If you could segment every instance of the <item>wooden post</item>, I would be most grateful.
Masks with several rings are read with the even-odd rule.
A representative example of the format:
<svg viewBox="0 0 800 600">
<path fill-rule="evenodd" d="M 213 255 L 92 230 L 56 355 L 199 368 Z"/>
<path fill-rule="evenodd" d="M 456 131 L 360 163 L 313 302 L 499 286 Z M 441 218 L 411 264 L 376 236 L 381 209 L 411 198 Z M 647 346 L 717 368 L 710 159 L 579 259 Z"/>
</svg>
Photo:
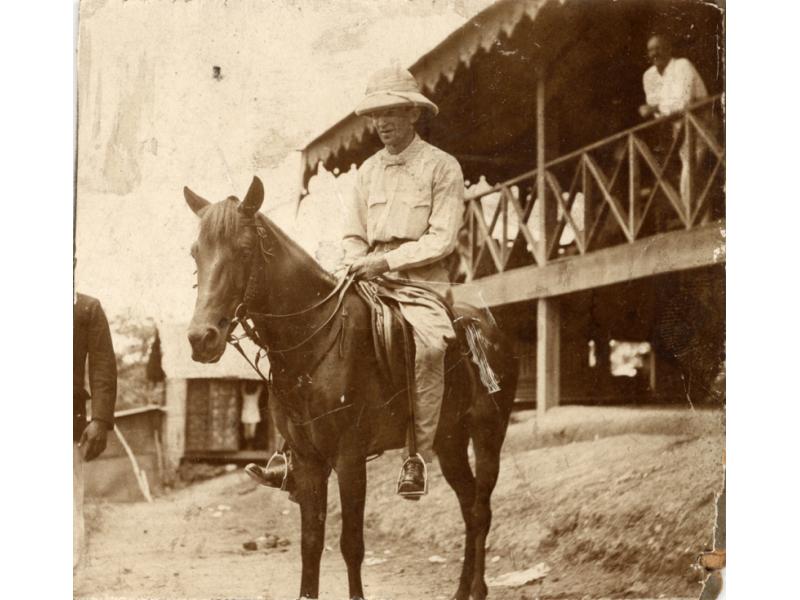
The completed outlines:
<svg viewBox="0 0 800 600">
<path fill-rule="evenodd" d="M 560 367 L 559 362 L 560 348 L 559 311 L 558 298 L 539 298 L 537 303 L 536 393 L 537 413 L 540 417 L 550 408 L 559 404 L 560 398 Z M 537 231 L 537 247 L 536 256 L 538 265 L 542 268 L 548 261 L 548 254 L 550 243 L 549 234 L 552 230 L 557 215 L 555 199 L 547 203 L 546 162 L 546 147 L 545 106 L 546 99 L 545 86 L 546 70 L 540 66 L 537 71 L 536 96 L 536 117 L 537 195 L 535 207 Z"/>
<path fill-rule="evenodd" d="M 508 260 L 508 255 L 510 252 L 507 241 L 508 237 L 508 214 L 509 206 L 507 194 L 511 194 L 512 192 L 510 188 L 502 190 L 500 201 L 501 203 L 501 213 L 502 217 L 501 226 L 501 242 L 500 255 L 504 271 Z"/>
<path fill-rule="evenodd" d="M 585 251 L 588 251 L 592 230 L 594 226 L 596 214 L 597 211 L 594 204 L 593 199 L 591 179 L 586 166 L 585 162 L 581 157 L 580 161 L 581 179 L 581 190 L 583 194 L 583 217 L 584 221 L 583 239 Z"/>
<path fill-rule="evenodd" d="M 547 250 L 549 245 L 547 233 L 548 229 L 548 208 L 546 200 L 546 174 L 545 167 L 546 163 L 545 112 L 545 71 L 541 66 L 537 71 L 536 94 L 536 128 L 537 186 L 535 210 L 537 227 L 537 246 L 536 255 L 537 263 L 541 266 L 547 263 Z"/>
<path fill-rule="evenodd" d="M 640 190 L 640 186 L 639 165 L 634 137 L 632 134 L 628 136 L 627 145 L 629 173 L 629 219 L 628 226 L 633 238 L 636 238 L 639 227 L 639 222 L 641 210 L 641 202 L 639 198 Z"/>
<path fill-rule="evenodd" d="M 539 298 L 537 302 L 536 393 L 537 415 L 542 418 L 546 410 L 560 404 L 560 331 L 559 302 L 558 298 Z"/>
<path fill-rule="evenodd" d="M 476 268 L 475 263 L 475 218 L 471 211 L 472 207 L 472 200 L 466 205 L 468 228 L 468 266 L 465 280 L 469 282 L 473 280 Z"/>
<path fill-rule="evenodd" d="M 163 421 L 163 431 L 165 474 L 167 479 L 171 480 L 176 474 L 185 450 L 186 410 L 188 381 L 184 379 L 167 379 L 165 387 L 166 391 L 165 414 Z"/>
<path fill-rule="evenodd" d="M 685 155 L 686 161 L 681 166 L 681 182 L 680 189 L 684 211 L 687 219 L 686 228 L 690 228 L 692 224 L 694 208 L 694 186 L 696 141 L 693 128 L 687 112 L 683 117 L 684 125 L 684 134 L 685 138 L 683 144 L 686 150 Z"/>
<path fill-rule="evenodd" d="M 648 353 L 649 377 L 649 388 L 654 398 L 657 392 L 657 363 L 655 351 L 651 348 L 650 352 Z"/>
</svg>

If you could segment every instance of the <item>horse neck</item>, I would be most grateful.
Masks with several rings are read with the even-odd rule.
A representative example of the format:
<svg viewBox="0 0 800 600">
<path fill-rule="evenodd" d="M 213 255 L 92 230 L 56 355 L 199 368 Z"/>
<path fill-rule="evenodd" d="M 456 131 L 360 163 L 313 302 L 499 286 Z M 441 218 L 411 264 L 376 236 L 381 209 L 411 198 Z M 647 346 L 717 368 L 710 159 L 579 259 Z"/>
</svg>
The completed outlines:
<svg viewBox="0 0 800 600">
<path fill-rule="evenodd" d="M 296 312 L 314 304 L 331 292 L 335 286 L 334 278 L 329 274 L 295 242 L 266 217 L 260 216 L 260 225 L 266 229 L 269 256 L 265 268 L 262 272 L 260 285 L 265 292 L 262 298 L 263 306 L 253 307 L 259 311 L 274 314 L 286 314 Z"/>
</svg>

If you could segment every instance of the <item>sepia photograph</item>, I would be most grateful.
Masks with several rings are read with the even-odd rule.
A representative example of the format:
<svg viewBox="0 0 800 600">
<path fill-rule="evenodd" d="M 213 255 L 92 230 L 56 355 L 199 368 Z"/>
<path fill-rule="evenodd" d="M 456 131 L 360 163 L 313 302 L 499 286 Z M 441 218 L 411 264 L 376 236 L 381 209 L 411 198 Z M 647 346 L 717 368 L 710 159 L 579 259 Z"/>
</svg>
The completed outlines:
<svg viewBox="0 0 800 600">
<path fill-rule="evenodd" d="M 75 154 L 73 280 L 73 597 L 78 599 L 239 600 L 349 599 L 354 600 L 708 600 L 725 597 L 726 533 L 726 5 L 721 0 L 83 0 L 75 6 Z"/>
</svg>

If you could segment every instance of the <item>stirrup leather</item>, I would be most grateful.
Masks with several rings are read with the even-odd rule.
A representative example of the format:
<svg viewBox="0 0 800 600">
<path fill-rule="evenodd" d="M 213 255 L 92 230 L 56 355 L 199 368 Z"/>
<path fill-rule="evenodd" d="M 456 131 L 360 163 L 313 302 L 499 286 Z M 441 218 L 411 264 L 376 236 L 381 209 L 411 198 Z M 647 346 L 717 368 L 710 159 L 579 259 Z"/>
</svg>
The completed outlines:
<svg viewBox="0 0 800 600">
<path fill-rule="evenodd" d="M 418 453 L 413 456 L 406 458 L 401 467 L 399 473 L 396 486 L 396 493 L 402 497 L 411 498 L 418 498 L 428 493 L 428 471 L 426 462 L 419 453 Z M 424 483 L 422 491 L 406 492 L 401 492 L 400 488 L 406 464 L 410 461 L 416 461 L 414 460 L 421 462 L 423 471 L 423 481 Z"/>
<path fill-rule="evenodd" d="M 267 462 L 266 467 L 263 468 L 253 463 L 248 464 L 245 468 L 245 471 L 249 476 L 260 484 L 265 486 L 278 488 L 283 491 L 287 491 L 287 483 L 290 465 L 289 459 L 285 453 L 281 452 L 274 452 Z M 283 474 L 280 486 L 277 486 L 267 481 L 265 475 L 269 472 L 272 467 L 283 470 Z"/>
</svg>

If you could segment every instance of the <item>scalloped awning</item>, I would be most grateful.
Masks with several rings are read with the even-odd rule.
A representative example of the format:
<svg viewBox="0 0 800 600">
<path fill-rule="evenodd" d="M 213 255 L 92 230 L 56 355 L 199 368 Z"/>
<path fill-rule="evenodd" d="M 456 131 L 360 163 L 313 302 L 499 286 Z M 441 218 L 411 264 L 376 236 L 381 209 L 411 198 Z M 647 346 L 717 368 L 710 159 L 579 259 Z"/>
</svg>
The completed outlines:
<svg viewBox="0 0 800 600">
<path fill-rule="evenodd" d="M 468 68 L 476 53 L 481 49 L 488 52 L 502 33 L 510 37 L 521 20 L 526 14 L 532 21 L 541 7 L 548 2 L 562 4 L 564 0 L 501 0 L 474 17 L 413 64 L 410 69 L 426 93 L 433 93 L 442 78 L 452 81 L 458 68 L 462 65 Z M 361 144 L 365 136 L 371 129 L 369 122 L 351 113 L 309 143 L 303 151 L 305 174 L 313 172 L 319 162 L 325 162 L 333 155 Z"/>
<path fill-rule="evenodd" d="M 719 51 L 724 30 L 724 11 L 703 0 L 501 0 L 468 21 L 410 67 L 425 93 L 441 108 L 436 119 L 422 119 L 418 125 L 419 135 L 459 160 L 466 179 L 474 183 L 483 177 L 491 183 L 508 179 L 536 166 L 536 85 L 542 72 L 545 80 L 547 154 L 553 157 L 576 149 L 640 122 L 638 107 L 644 100 L 641 75 L 648 66 L 645 50 L 648 36 L 655 28 L 672 33 L 680 53 L 693 61 L 711 94 L 723 91 L 724 70 Z M 381 147 L 378 138 L 371 134 L 371 123 L 351 113 L 312 141 L 303 151 L 304 186 L 321 162 L 336 174 L 359 164 Z"/>
</svg>

